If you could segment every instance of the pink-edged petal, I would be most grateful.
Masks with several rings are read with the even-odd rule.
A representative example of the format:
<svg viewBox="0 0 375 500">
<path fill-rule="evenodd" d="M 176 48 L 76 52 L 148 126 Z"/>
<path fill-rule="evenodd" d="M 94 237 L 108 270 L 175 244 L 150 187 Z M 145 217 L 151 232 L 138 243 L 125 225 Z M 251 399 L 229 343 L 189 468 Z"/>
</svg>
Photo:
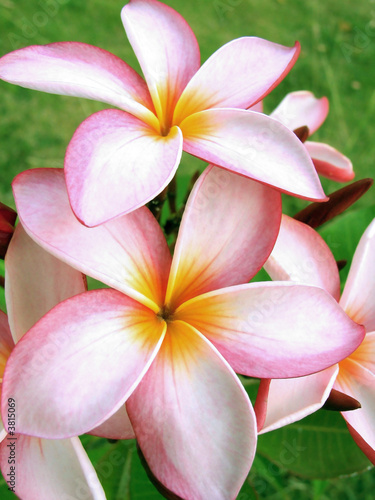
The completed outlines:
<svg viewBox="0 0 375 500">
<path fill-rule="evenodd" d="M 328 397 L 335 381 L 338 371 L 338 366 L 337 364 L 318 373 L 299 378 L 287 379 L 272 379 L 269 387 L 266 416 L 260 433 L 265 433 L 297 421 L 320 409 Z"/>
<path fill-rule="evenodd" d="M 81 271 L 121 291 L 147 305 L 157 312 L 164 299 L 171 258 L 165 239 L 156 220 L 146 208 L 141 208 L 132 213 L 95 228 L 88 228 L 79 223 L 70 208 L 62 169 L 39 169 L 25 172 L 17 177 L 13 185 L 16 202 L 22 224 L 31 237 L 39 244 L 58 258 Z"/>
<path fill-rule="evenodd" d="M 192 114 L 210 108 L 248 108 L 267 95 L 286 75 L 293 66 L 299 54 L 300 48 L 298 41 L 294 47 L 287 47 L 256 37 L 243 37 L 232 41 L 223 46 L 208 59 L 191 80 L 184 91 L 176 107 L 174 118 L 174 123 L 179 124 L 183 119 Z"/>
<path fill-rule="evenodd" d="M 322 201 L 326 199 L 320 184 L 318 176 L 310 158 L 302 143 L 292 132 L 279 122 L 263 114 L 246 110 L 224 109 L 212 109 L 194 114 L 183 121 L 181 128 L 184 138 L 184 150 L 214 164 L 272 186 L 285 192 L 309 199 Z"/>
<path fill-rule="evenodd" d="M 137 386 L 157 352 L 164 335 L 165 326 L 152 311 L 114 290 L 105 289 L 87 292 L 62 302 L 43 317 L 18 343 L 8 361 L 3 380 L 2 414 L 5 415 L 8 397 L 13 397 L 17 402 L 17 431 L 24 434 L 48 438 L 63 438 L 78 435 L 98 426 L 118 410 Z"/>
<path fill-rule="evenodd" d="M 174 107 L 183 90 L 200 65 L 200 56 L 198 44 L 194 34 L 184 19 L 172 8 L 155 0 L 131 0 L 122 10 L 122 20 L 128 37 L 138 59 L 150 91 L 157 114 L 161 122 L 162 129 L 171 124 Z"/>
<path fill-rule="evenodd" d="M 135 434 L 128 415 L 125 405 L 122 405 L 117 412 L 113 414 L 110 418 L 105 421 L 100 425 L 89 432 L 92 435 L 109 439 L 131 439 L 135 438 Z"/>
<path fill-rule="evenodd" d="M 1 386 L 2 379 L 4 372 L 6 363 L 13 349 L 15 344 L 10 330 L 7 316 L 4 312 L 0 310 L 0 390 Z"/>
<path fill-rule="evenodd" d="M 375 331 L 375 218 L 363 234 L 355 252 L 345 287 L 341 298 L 340 303 L 350 317 L 357 322 L 365 325 L 367 331 Z"/>
<path fill-rule="evenodd" d="M 375 449 L 370 446 L 354 428 L 347 422 L 346 423 L 349 431 L 357 445 L 363 452 L 372 463 L 374 466 L 375 464 Z"/>
<path fill-rule="evenodd" d="M 167 292 L 166 301 L 174 308 L 181 303 L 197 295 L 226 286 L 248 282 L 260 268 L 271 251 L 276 239 L 279 228 L 281 212 L 281 198 L 278 192 L 266 186 L 225 170 L 213 166 L 207 168 L 196 184 L 189 198 L 182 220 L 173 258 Z"/>
<path fill-rule="evenodd" d="M 333 298 L 324 290 L 317 287 L 296 284 L 291 282 L 267 282 L 240 285 L 204 294 L 181 305 L 175 314 L 175 318 L 185 321 L 201 331 L 219 350 L 236 372 L 249 376 L 264 378 L 285 378 L 303 376 L 325 369 L 352 353 L 364 338 L 364 328 L 351 320 Z"/>
<path fill-rule="evenodd" d="M 68 147 L 65 159 L 65 173 L 68 192 L 72 208 L 78 219 L 88 226 L 96 226 L 116 217 L 135 210 L 152 199 L 164 189 L 173 177 L 181 159 L 183 138 L 178 127 L 173 127 L 168 135 L 164 137 L 156 133 L 152 128 L 133 116 L 118 110 L 105 110 L 94 114 L 84 121 L 76 131 Z"/>
<path fill-rule="evenodd" d="M 169 324 L 168 331 L 158 355 L 144 378 L 128 401 L 127 406 L 137 439 L 147 462 L 153 473 L 167 488 L 180 497 L 199 500 L 213 499 L 220 500 L 235 498 L 248 472 L 255 454 L 256 438 L 256 426 L 254 413 L 249 400 L 240 382 L 228 364 L 208 341 L 197 331 L 183 322 L 176 321 Z"/>
<path fill-rule="evenodd" d="M 15 343 L 47 312 L 60 302 L 68 298 L 86 291 L 86 279 L 81 273 L 49 254 L 32 240 L 23 229 L 22 225 L 18 224 L 7 253 L 5 268 L 6 273 L 5 285 L 6 301 L 8 313 L 8 318 L 13 338 Z"/>
<path fill-rule="evenodd" d="M 283 215 L 279 234 L 274 248 L 264 267 L 267 272 L 273 280 L 300 282 L 324 288 L 328 292 L 337 300 L 339 300 L 340 294 L 340 280 L 338 268 L 336 262 L 332 253 L 325 242 L 317 232 L 307 225 L 285 215 Z"/>
<path fill-rule="evenodd" d="M 78 437 L 61 440 L 48 440 L 17 434 L 13 436 L 8 435 L 0 446 L 0 466 L 4 477 L 8 481 L 13 471 L 15 478 L 15 486 L 14 490 L 18 497 L 24 500 L 55 500 L 84 498 L 86 500 L 105 500 L 105 494 L 94 469 Z M 10 449 L 12 445 L 15 453 L 15 463 L 9 463 Z M 8 483 L 8 487 L 13 485 Z"/>
<path fill-rule="evenodd" d="M 83 43 L 73 42 L 60 42 L 47 45 L 31 46 L 17 50 L 6 55 L 0 59 L 0 78 L 8 82 L 25 87 L 50 93 L 82 97 L 105 102 L 117 106 L 142 118 L 152 120 L 153 110 L 152 102 L 146 85 L 142 78 L 129 66 L 122 60 L 109 52 L 94 46 Z"/>
<path fill-rule="evenodd" d="M 309 141 L 304 143 L 312 159 L 318 173 L 323 176 L 338 182 L 348 182 L 354 178 L 353 165 L 349 158 L 345 156 L 337 150 L 327 144 Z"/>
<path fill-rule="evenodd" d="M 263 101 L 259 101 L 259 102 L 252 106 L 248 108 L 250 111 L 254 111 L 258 112 L 263 113 Z"/>
<path fill-rule="evenodd" d="M 275 110 L 270 115 L 292 130 L 293 130 L 306 125 L 309 129 L 310 135 L 314 133 L 322 124 L 326 119 L 329 109 L 328 99 L 326 97 L 316 98 L 313 93 L 306 91 L 298 91 L 287 94 Z"/>
<path fill-rule="evenodd" d="M 371 371 L 356 361 L 355 355 L 345 360 L 339 364 L 339 373 L 334 388 L 358 400 L 362 407 L 354 411 L 342 412 L 343 416 L 347 422 L 361 437 L 374 452 L 375 448 L 375 431 L 374 427 L 375 413 L 375 373 Z"/>
</svg>

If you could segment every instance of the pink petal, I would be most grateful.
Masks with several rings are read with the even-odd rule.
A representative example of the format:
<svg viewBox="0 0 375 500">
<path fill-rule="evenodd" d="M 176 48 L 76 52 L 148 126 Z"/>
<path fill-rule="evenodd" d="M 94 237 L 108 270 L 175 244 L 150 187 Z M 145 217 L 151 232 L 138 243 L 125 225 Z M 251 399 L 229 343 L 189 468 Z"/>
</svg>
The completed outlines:
<svg viewBox="0 0 375 500">
<path fill-rule="evenodd" d="M 320 372 L 300 378 L 284 379 L 273 379 L 269 387 L 266 417 L 262 428 L 261 433 L 265 433 L 297 421 L 320 409 L 328 397 L 336 378 L 338 371 L 338 366 L 337 364 Z"/>
<path fill-rule="evenodd" d="M 45 251 L 26 234 L 21 224 L 18 224 L 7 253 L 6 260 L 6 270 L 5 289 L 9 323 L 14 341 L 16 342 L 47 312 L 60 302 L 86 290 L 86 281 L 84 276 L 78 271 L 72 268 Z"/>
<path fill-rule="evenodd" d="M 202 175 L 196 184 L 190 196 L 182 220 L 174 254 L 169 281 L 166 302 L 173 302 L 173 307 L 197 295 L 226 286 L 248 282 L 261 267 L 271 251 L 276 239 L 279 228 L 281 212 L 281 198 L 278 192 L 251 180 L 219 168 L 209 167 Z"/>
<path fill-rule="evenodd" d="M 9 436 L 0 444 L 0 467 L 5 478 L 9 478 L 8 474 L 12 474 L 12 466 L 14 467 L 15 479 L 15 491 L 18 497 L 24 500 L 55 500 L 83 498 L 87 500 L 105 500 L 105 494 L 94 469 L 78 437 L 62 440 L 48 440 L 16 434 L 15 436 Z M 15 465 L 9 463 L 10 450 L 12 445 L 15 453 Z"/>
<path fill-rule="evenodd" d="M 374 427 L 375 411 L 375 373 L 369 370 L 358 362 L 355 357 L 351 357 L 339 364 L 340 370 L 334 388 L 341 391 L 358 400 L 362 407 L 353 411 L 341 412 L 347 422 L 360 436 L 375 453 L 375 431 Z M 372 340 L 374 343 L 375 333 Z"/>
<path fill-rule="evenodd" d="M 60 169 L 38 169 L 24 172 L 17 177 L 14 183 L 14 192 L 20 218 L 26 230 L 35 241 L 58 258 L 79 270 L 125 293 L 158 312 L 164 298 L 171 258 L 165 239 L 157 222 L 147 209 L 143 208 L 96 228 L 87 228 L 79 223 L 71 211 L 66 191 L 63 173 Z"/>
<path fill-rule="evenodd" d="M 235 498 L 245 479 L 254 457 L 256 442 L 256 427 L 254 415 L 250 402 L 241 384 L 228 364 L 203 336 L 185 323 L 177 321 L 169 324 L 167 334 L 157 357 L 142 381 L 128 401 L 127 406 L 137 439 L 148 464 L 154 474 L 167 488 L 180 497 L 199 500 Z"/>
<path fill-rule="evenodd" d="M 110 418 L 106 420 L 100 425 L 88 433 L 92 435 L 109 439 L 131 439 L 135 438 L 134 430 L 129 419 L 127 411 L 125 405 L 122 405 L 117 412 L 113 414 Z"/>
<path fill-rule="evenodd" d="M 123 9 L 121 14 L 123 23 L 130 42 L 136 54 L 148 85 L 156 111 L 162 126 L 168 128 L 172 122 L 173 109 L 185 86 L 200 66 L 200 56 L 198 44 L 194 34 L 184 19 L 172 8 L 155 0 L 131 0 Z"/>
<path fill-rule="evenodd" d="M 337 300 L 339 300 L 340 294 L 340 279 L 337 265 L 332 253 L 320 235 L 310 227 L 283 214 L 280 230 L 276 244 L 269 258 L 264 267 L 267 272 L 273 280 L 301 282 L 311 285 L 318 286 L 325 289 Z"/>
<path fill-rule="evenodd" d="M 258 112 L 263 113 L 263 101 L 259 101 L 259 102 L 255 104 L 248 108 L 250 111 L 254 111 Z"/>
<path fill-rule="evenodd" d="M 14 347 L 14 341 L 9 327 L 7 315 L 2 311 L 0 309 L 0 390 L 1 388 L 1 383 L 3 376 L 5 368 L 6 363 Z"/>
<path fill-rule="evenodd" d="M 3 56 L 0 60 L 0 78 L 8 82 L 29 88 L 51 93 L 81 97 L 105 102 L 123 109 L 139 117 L 152 119 L 153 105 L 145 82 L 134 70 L 118 57 L 104 50 L 88 44 L 75 42 L 59 42 L 42 46 L 36 45 L 20 49 Z"/>
<path fill-rule="evenodd" d="M 341 298 L 340 303 L 350 317 L 355 321 L 361 324 L 365 325 L 367 331 L 375 331 L 375 218 L 363 234 L 355 252 L 345 287 Z"/>
<path fill-rule="evenodd" d="M 3 404 L 5 413 L 8 396 L 17 400 L 17 429 L 20 433 L 49 438 L 63 438 L 78 435 L 97 427 L 120 408 L 141 380 L 157 352 L 164 335 L 163 324 L 152 311 L 116 291 L 107 289 L 87 292 L 62 302 L 43 317 L 19 342 L 8 360 L 3 383 Z"/>
<path fill-rule="evenodd" d="M 353 179 L 354 177 L 353 167 L 351 161 L 345 156 L 334 148 L 326 144 L 309 141 L 304 143 L 312 159 L 318 173 L 323 176 L 338 182 L 347 182 Z"/>
<path fill-rule="evenodd" d="M 350 426 L 350 425 L 347 421 L 346 423 L 349 431 L 357 445 L 363 452 L 372 463 L 374 466 L 375 464 L 375 449 L 370 446 L 354 428 Z"/>
<path fill-rule="evenodd" d="M 65 173 L 68 192 L 72 208 L 78 219 L 88 226 L 96 226 L 116 217 L 137 209 L 152 199 L 166 187 L 173 177 L 180 162 L 182 151 L 182 132 L 175 126 L 167 137 L 162 137 L 138 119 L 119 110 L 104 110 L 91 116 L 82 123 L 75 133 L 68 147 L 65 159 Z"/>
<path fill-rule="evenodd" d="M 288 93 L 278 106 L 270 115 L 292 130 L 293 130 L 306 125 L 309 129 L 310 135 L 314 133 L 322 124 L 325 120 L 328 114 L 329 106 L 328 100 L 325 96 L 319 99 L 314 96 L 314 94 L 308 91 L 299 91 Z"/>
<path fill-rule="evenodd" d="M 267 95 L 283 79 L 293 66 L 299 54 L 300 48 L 298 41 L 294 47 L 286 47 L 257 37 L 244 37 L 232 41 L 223 46 L 209 58 L 188 84 L 177 105 L 174 116 L 174 123 L 178 124 L 185 118 L 194 113 L 211 108 L 248 108 Z"/>
<path fill-rule="evenodd" d="M 351 354 L 364 338 L 364 329 L 349 318 L 333 298 L 324 289 L 287 282 L 267 282 L 246 284 L 211 292 L 195 298 L 181 305 L 175 313 L 174 317 L 187 322 L 196 328 L 214 344 L 236 372 L 249 376 L 264 378 L 286 378 L 307 375 L 321 370 L 330 366 Z"/>
<path fill-rule="evenodd" d="M 297 137 L 288 129 L 277 121 L 261 113 L 244 110 L 224 109 L 212 109 L 197 113 L 185 119 L 181 126 L 184 137 L 184 150 L 207 161 L 277 188 L 288 193 L 294 194 L 304 198 L 321 201 L 326 199 L 321 187 L 316 171 L 306 150 Z"/>
</svg>

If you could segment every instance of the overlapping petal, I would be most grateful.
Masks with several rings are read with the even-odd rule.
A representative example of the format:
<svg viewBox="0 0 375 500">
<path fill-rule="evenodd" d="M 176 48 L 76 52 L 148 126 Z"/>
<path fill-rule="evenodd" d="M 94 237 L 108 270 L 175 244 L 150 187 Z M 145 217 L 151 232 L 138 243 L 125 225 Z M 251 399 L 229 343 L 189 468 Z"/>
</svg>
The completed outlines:
<svg viewBox="0 0 375 500">
<path fill-rule="evenodd" d="M 8 320 L 6 314 L 0 310 L 0 389 L 6 363 L 9 356 L 11 352 L 14 347 L 14 342 L 9 326 Z"/>
<path fill-rule="evenodd" d="M 149 201 L 162 191 L 173 178 L 181 158 L 183 141 L 181 132 L 176 126 L 164 137 L 155 132 L 152 128 L 133 116 L 118 110 L 105 110 L 94 114 L 84 121 L 76 131 L 68 147 L 65 159 L 65 173 L 68 192 L 72 208 L 78 219 L 88 226 L 96 226 L 125 213 L 135 210 Z"/>
<path fill-rule="evenodd" d="M 194 326 L 212 342 L 227 360 L 236 372 L 246 375 L 262 378 L 286 378 L 307 375 L 324 369 L 343 359 L 354 351 L 364 338 L 364 328 L 351 320 L 333 298 L 324 290 L 317 287 L 296 284 L 289 282 L 271 282 L 246 284 L 211 292 L 195 298 L 181 305 L 175 314 L 175 318 L 185 321 Z"/>
<path fill-rule="evenodd" d="M 87 289 L 85 277 L 79 272 L 57 259 L 37 245 L 26 233 L 21 224 L 18 224 L 7 253 L 6 260 L 6 271 L 5 288 L 8 319 L 14 341 L 16 342 L 47 312 L 58 303 L 70 297 L 83 292 Z"/>
<path fill-rule="evenodd" d="M 375 262 L 374 258 L 375 252 L 375 218 L 363 234 L 355 252 L 345 287 L 341 298 L 340 303 L 350 317 L 357 322 L 365 325 L 367 332 L 375 331 Z"/>
<path fill-rule="evenodd" d="M 105 493 L 97 477 L 95 470 L 85 452 L 79 438 L 59 440 L 47 440 L 18 434 L 5 438 L 0 445 L 0 466 L 3 474 L 8 480 L 10 471 L 9 456 L 9 444 L 14 443 L 15 451 L 15 468 L 16 472 L 15 491 L 18 497 L 27 500 L 57 500 L 71 498 L 82 498 L 89 500 L 105 500 Z"/>
<path fill-rule="evenodd" d="M 269 388 L 267 398 L 263 393 L 261 396 L 266 407 L 264 410 L 266 415 L 260 433 L 268 432 L 299 420 L 321 408 L 328 397 L 335 381 L 338 371 L 338 366 L 337 364 L 320 372 L 300 378 L 282 379 L 272 379 Z"/>
<path fill-rule="evenodd" d="M 338 182 L 347 182 L 353 179 L 354 177 L 353 167 L 350 159 L 345 156 L 337 150 L 327 144 L 309 141 L 304 143 L 308 151 L 319 174 Z"/>
<path fill-rule="evenodd" d="M 17 402 L 17 432 L 49 438 L 63 438 L 78 435 L 94 428 L 99 425 L 121 407 L 140 381 L 157 352 L 164 335 L 164 322 L 160 321 L 152 311 L 115 290 L 96 290 L 76 296 L 61 303 L 44 316 L 19 342 L 8 360 L 3 388 L 4 396 L 2 402 L 4 415 L 7 397 L 13 397 Z"/>
<path fill-rule="evenodd" d="M 122 60 L 108 51 L 84 43 L 72 42 L 59 42 L 40 46 L 32 46 L 20 49 L 3 56 L 0 60 L 0 78 L 11 83 L 25 87 L 51 93 L 81 97 L 102 101 L 121 108 L 141 118 L 152 120 L 153 107 L 150 95 L 146 85 L 142 78 L 129 66 Z"/>
<path fill-rule="evenodd" d="M 270 188 L 238 175 L 216 167 L 209 167 L 198 180 L 191 194 L 183 216 L 173 258 L 166 297 L 167 305 L 173 300 L 172 308 L 193 297 L 212 290 L 249 281 L 260 268 L 271 251 L 277 236 L 281 214 L 281 194 Z"/>
<path fill-rule="evenodd" d="M 285 215 L 283 215 L 279 234 L 274 248 L 269 258 L 264 267 L 273 280 L 301 282 L 312 285 L 321 287 L 328 291 L 336 300 L 339 300 L 340 294 L 340 281 L 339 274 L 336 262 L 329 248 L 319 234 L 310 227 Z"/>
<path fill-rule="evenodd" d="M 298 91 L 287 94 L 275 110 L 269 115 L 282 123 L 290 129 L 293 130 L 303 126 L 308 126 L 310 135 L 314 133 L 322 124 L 325 120 L 327 116 L 329 108 L 328 98 L 324 97 L 317 99 L 310 91 Z"/>
<path fill-rule="evenodd" d="M 127 215 L 96 228 L 87 228 L 79 223 L 72 213 L 68 200 L 63 174 L 60 169 L 40 169 L 21 173 L 14 182 L 14 194 L 21 220 L 27 232 L 44 248 L 58 258 L 79 270 L 123 292 L 145 304 L 157 312 L 164 299 L 171 259 L 169 250 L 159 225 L 149 211 L 144 207 Z"/>
<path fill-rule="evenodd" d="M 182 16 L 170 7 L 155 0 L 132 0 L 123 8 L 121 16 L 127 35 L 140 64 L 150 91 L 159 120 L 165 125 L 170 125 L 174 107 L 183 90 L 188 82 L 200 66 L 200 55 L 197 41 L 191 29 Z"/>
<path fill-rule="evenodd" d="M 176 107 L 174 115 L 174 123 L 178 124 L 185 118 L 191 114 L 211 108 L 248 108 L 267 95 L 286 75 L 295 63 L 300 51 L 300 47 L 298 42 L 292 47 L 287 47 L 256 37 L 244 37 L 232 41 L 223 46 L 208 59 L 190 81 L 183 93 Z"/>
<path fill-rule="evenodd" d="M 127 406 L 137 439 L 148 464 L 155 475 L 168 489 L 182 498 L 193 498 L 198 500 L 235 498 L 247 474 L 255 453 L 256 431 L 254 414 L 245 391 L 229 365 L 201 334 L 185 323 L 178 321 L 168 324 L 168 332 L 157 357 L 142 381 L 128 401 Z"/>
<path fill-rule="evenodd" d="M 212 109 L 196 113 L 183 120 L 180 126 L 184 137 L 184 150 L 207 161 L 287 192 L 307 199 L 324 201 L 325 199 L 316 171 L 308 154 L 303 145 L 293 133 L 278 121 L 260 113 L 236 109 Z"/>
<path fill-rule="evenodd" d="M 119 439 L 131 439 L 135 438 L 135 434 L 128 415 L 125 405 L 122 405 L 117 412 L 112 415 L 111 417 L 95 428 L 87 433 L 95 436 L 118 440 Z"/>
</svg>

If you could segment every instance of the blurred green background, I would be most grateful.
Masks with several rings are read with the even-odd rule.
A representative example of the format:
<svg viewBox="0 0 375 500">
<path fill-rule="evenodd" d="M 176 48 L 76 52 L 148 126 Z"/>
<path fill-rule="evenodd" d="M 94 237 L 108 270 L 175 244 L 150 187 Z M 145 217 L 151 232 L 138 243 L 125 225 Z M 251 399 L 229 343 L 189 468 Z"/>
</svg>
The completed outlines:
<svg viewBox="0 0 375 500">
<path fill-rule="evenodd" d="M 298 0 L 170 0 L 165 2 L 179 11 L 192 27 L 199 41 L 203 62 L 220 46 L 237 37 L 252 35 L 290 46 L 299 39 L 303 51 L 288 77 L 265 99 L 265 111 L 270 112 L 288 92 L 305 89 L 314 92 L 318 97 L 326 95 L 330 102 L 330 113 L 325 123 L 314 136 L 314 140 L 330 143 L 352 159 L 357 179 L 373 176 L 375 155 L 374 126 L 375 96 L 375 0 L 351 2 L 338 0 L 302 2 Z M 86 100 L 40 93 L 0 82 L 0 201 L 14 206 L 10 186 L 15 175 L 26 169 L 41 167 L 62 167 L 65 149 L 76 127 L 92 113 L 109 106 Z M 96 45 L 114 53 L 139 70 L 138 64 L 126 37 L 120 18 L 123 0 L 93 0 L 86 2 L 75 0 L 0 0 L 0 55 L 28 45 L 73 40 Z M 331 480 L 326 479 L 309 481 L 274 466 L 260 453 L 249 479 L 250 488 L 240 494 L 240 500 L 255 498 L 280 499 L 373 499 L 375 488 L 374 470 L 355 476 Z M 349 214 L 323 231 L 337 258 L 350 260 L 361 233 L 375 214 L 374 195 L 371 189 Z M 147 485 L 147 479 L 138 464 L 134 448 L 128 446 L 126 467 L 119 480 L 124 487 L 108 494 L 108 498 L 149 500 L 161 498 L 154 488 Z M 179 174 L 185 186 L 194 171 L 204 166 L 200 160 L 184 155 Z M 292 214 L 307 203 L 286 196 L 284 210 Z M 99 462 L 98 445 L 88 440 L 87 446 L 95 463 Z M 126 474 L 133 469 L 140 475 L 135 487 L 129 485 Z M 339 188 L 336 183 L 323 179 L 322 183 L 327 193 Z M 7 492 L 0 490 L 0 498 L 7 498 Z"/>
</svg>

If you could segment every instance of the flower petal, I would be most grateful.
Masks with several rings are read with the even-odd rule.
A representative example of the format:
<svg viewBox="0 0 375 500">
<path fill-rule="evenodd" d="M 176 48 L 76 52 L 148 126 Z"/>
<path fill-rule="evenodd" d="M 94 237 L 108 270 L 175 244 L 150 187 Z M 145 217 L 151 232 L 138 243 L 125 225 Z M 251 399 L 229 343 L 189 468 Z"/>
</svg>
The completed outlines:
<svg viewBox="0 0 375 500">
<path fill-rule="evenodd" d="M 375 218 L 363 234 L 355 252 L 345 287 L 340 302 L 340 304 L 351 318 L 355 321 L 365 326 L 367 331 L 375 331 Z"/>
<path fill-rule="evenodd" d="M 166 299 L 167 303 L 173 302 L 173 307 L 197 295 L 226 286 L 248 282 L 260 268 L 271 251 L 278 233 L 281 213 L 281 198 L 278 192 L 251 180 L 217 167 L 209 167 L 202 175 L 196 184 L 189 198 L 182 220 L 173 258 Z"/>
<path fill-rule="evenodd" d="M 125 293 L 158 312 L 160 306 L 164 299 L 171 258 L 165 239 L 157 222 L 147 209 L 143 208 L 96 228 L 87 228 L 78 222 L 70 208 L 66 191 L 62 169 L 39 169 L 24 172 L 17 177 L 13 184 L 15 197 L 21 221 L 29 235 L 44 248 L 58 258 L 79 270 Z"/>
<path fill-rule="evenodd" d="M 147 462 L 153 473 L 167 488 L 180 497 L 199 500 L 235 498 L 248 472 L 254 457 L 256 442 L 256 428 L 254 414 L 249 400 L 240 382 L 230 367 L 211 344 L 198 332 L 185 323 L 177 321 L 169 323 L 167 334 L 158 355 L 139 386 L 126 403 L 137 439 Z"/>
<path fill-rule="evenodd" d="M 182 135 L 178 127 L 174 127 L 167 136 L 163 137 L 135 117 L 119 110 L 105 110 L 94 114 L 84 121 L 76 131 L 68 147 L 65 159 L 65 173 L 68 192 L 72 208 L 78 219 L 88 226 L 96 226 L 116 217 L 135 210 L 152 199 L 163 190 L 172 179 L 180 162 L 182 151 Z"/>
<path fill-rule="evenodd" d="M 94 46 L 77 42 L 59 42 L 46 45 L 36 45 L 20 49 L 3 56 L 0 60 L 0 78 L 8 82 L 25 87 L 50 93 L 82 97 L 104 102 L 121 108 L 141 118 L 152 120 L 153 105 L 146 85 L 142 78 L 129 66 L 122 60 L 109 52 Z"/>
<path fill-rule="evenodd" d="M 194 114 L 183 121 L 181 128 L 184 138 L 184 150 L 205 160 L 220 166 L 292 194 L 312 200 L 326 200 L 318 176 L 310 158 L 304 146 L 292 132 L 277 121 L 263 114 L 246 110 L 224 109 L 212 109 Z"/>
<path fill-rule="evenodd" d="M 49 254 L 33 241 L 26 233 L 21 224 L 18 224 L 7 253 L 5 271 L 6 269 L 5 289 L 9 323 L 14 341 L 16 342 L 47 312 L 60 302 L 86 290 L 86 279 L 81 273 Z"/>
<path fill-rule="evenodd" d="M 5 368 L 6 363 L 14 347 L 14 341 L 10 330 L 7 316 L 4 312 L 0 310 L 0 390 L 1 388 L 1 384 Z"/>
<path fill-rule="evenodd" d="M 339 373 L 334 387 L 339 390 L 358 400 L 362 407 L 354 411 L 342 412 L 343 416 L 347 422 L 361 437 L 365 442 L 369 446 L 375 451 L 375 431 L 374 427 L 375 411 L 375 373 L 369 370 L 350 357 L 339 364 Z M 374 343 L 374 335 L 371 343 Z"/>
<path fill-rule="evenodd" d="M 10 478 L 12 464 L 8 462 L 10 451 L 9 445 L 13 445 L 15 453 L 15 491 L 18 497 L 24 500 L 57 500 L 74 498 L 82 498 L 89 500 L 105 500 L 105 494 L 94 469 L 78 437 L 70 439 L 58 440 L 48 440 L 16 434 L 15 436 L 9 436 L 0 444 L 0 467 L 5 478 Z M 8 487 L 13 485 L 9 483 Z"/>
<path fill-rule="evenodd" d="M 106 420 L 100 425 L 89 432 L 88 434 L 109 439 L 131 439 L 135 438 L 135 434 L 128 415 L 125 405 L 122 405 L 117 412 L 113 414 L 110 418 Z"/>
<path fill-rule="evenodd" d="M 328 397 L 335 381 L 338 371 L 338 366 L 337 364 L 320 372 L 303 377 L 288 379 L 272 379 L 269 388 L 265 422 L 260 433 L 265 433 L 297 421 L 320 409 Z"/>
<path fill-rule="evenodd" d="M 307 126 L 311 135 L 320 127 L 327 117 L 329 109 L 329 103 L 327 98 L 323 97 L 319 99 L 314 96 L 314 94 L 308 91 L 298 91 L 287 94 L 285 97 L 277 107 L 270 115 L 282 123 L 290 129 L 293 130 L 303 126 Z"/>
<path fill-rule="evenodd" d="M 318 286 L 326 290 L 337 300 L 339 300 L 340 294 L 340 280 L 338 268 L 332 253 L 324 241 L 319 234 L 307 225 L 293 219 L 285 215 L 283 215 L 279 234 L 274 248 L 264 267 L 267 272 L 273 280 L 285 280 L 305 283 L 311 285 Z"/>
<path fill-rule="evenodd" d="M 176 312 L 175 318 L 185 321 L 195 327 L 215 345 L 237 373 L 260 378 L 285 378 L 303 376 L 325 369 L 349 355 L 362 342 L 364 335 L 364 329 L 349 318 L 333 298 L 324 290 L 317 287 L 295 284 L 291 282 L 267 282 L 240 285 L 205 294 L 182 304 Z"/>
<path fill-rule="evenodd" d="M 309 141 L 305 141 L 305 145 L 312 159 L 318 173 L 323 176 L 338 182 L 347 182 L 353 179 L 354 177 L 353 167 L 351 161 L 345 156 L 334 148 L 326 144 Z"/>
<path fill-rule="evenodd" d="M 176 103 L 187 83 L 199 68 L 200 64 L 200 56 L 198 44 L 194 34 L 182 16 L 170 7 L 155 0 L 132 0 L 123 8 L 121 16 L 128 38 L 136 54 L 148 85 L 158 117 L 162 123 L 171 123 L 173 110 Z"/>
<path fill-rule="evenodd" d="M 116 291 L 107 289 L 87 292 L 62 302 L 43 317 L 19 342 L 8 360 L 3 383 L 3 411 L 8 397 L 13 397 L 17 402 L 17 429 L 20 433 L 48 438 L 63 438 L 78 435 L 94 428 L 102 423 L 121 407 L 144 375 L 157 352 L 164 335 L 164 325 L 152 311 Z"/>
<path fill-rule="evenodd" d="M 287 47 L 256 37 L 243 37 L 232 41 L 223 46 L 208 59 L 190 81 L 177 104 L 174 116 L 174 123 L 178 124 L 185 118 L 191 114 L 211 108 L 248 108 L 267 95 L 283 79 L 293 66 L 300 52 L 300 47 L 298 42 L 292 47 Z"/>
</svg>

